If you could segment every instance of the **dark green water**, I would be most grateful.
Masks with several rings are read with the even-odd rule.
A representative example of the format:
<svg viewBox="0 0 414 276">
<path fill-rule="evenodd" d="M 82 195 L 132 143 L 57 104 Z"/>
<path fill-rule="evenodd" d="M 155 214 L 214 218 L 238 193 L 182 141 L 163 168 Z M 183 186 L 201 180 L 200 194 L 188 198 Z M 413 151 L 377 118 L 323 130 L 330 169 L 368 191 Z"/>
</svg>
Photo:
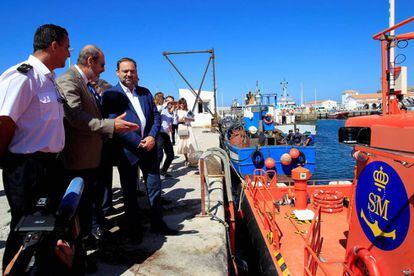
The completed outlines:
<svg viewBox="0 0 414 276">
<path fill-rule="evenodd" d="M 315 174 L 311 177 L 314 179 L 328 179 L 349 178 L 353 178 L 353 169 L 355 161 L 351 156 L 352 147 L 341 144 L 338 143 L 338 129 L 345 125 L 345 120 L 318 120 L 317 123 L 316 148 L 316 165 Z"/>
</svg>

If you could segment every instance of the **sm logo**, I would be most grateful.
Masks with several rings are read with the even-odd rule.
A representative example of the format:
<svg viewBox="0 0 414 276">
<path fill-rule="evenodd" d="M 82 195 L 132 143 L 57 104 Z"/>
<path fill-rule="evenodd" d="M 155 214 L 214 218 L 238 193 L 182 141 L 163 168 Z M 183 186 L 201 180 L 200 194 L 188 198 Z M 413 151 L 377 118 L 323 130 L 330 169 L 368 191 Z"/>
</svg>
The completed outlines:
<svg viewBox="0 0 414 276">
<path fill-rule="evenodd" d="M 388 220 L 388 206 L 390 202 L 390 201 L 386 199 L 382 200 L 381 196 L 371 192 L 368 196 L 368 207 L 367 207 L 370 212 L 374 213 L 378 216 L 382 217 L 384 220 Z"/>
<path fill-rule="evenodd" d="M 400 246 L 405 239 L 410 225 L 410 216 L 409 203 L 406 190 L 404 184 L 396 171 L 385 162 L 377 161 L 367 165 L 361 173 L 358 179 L 358 184 L 356 190 L 356 208 L 360 224 L 367 238 L 377 247 L 383 250 L 392 250 Z"/>
</svg>

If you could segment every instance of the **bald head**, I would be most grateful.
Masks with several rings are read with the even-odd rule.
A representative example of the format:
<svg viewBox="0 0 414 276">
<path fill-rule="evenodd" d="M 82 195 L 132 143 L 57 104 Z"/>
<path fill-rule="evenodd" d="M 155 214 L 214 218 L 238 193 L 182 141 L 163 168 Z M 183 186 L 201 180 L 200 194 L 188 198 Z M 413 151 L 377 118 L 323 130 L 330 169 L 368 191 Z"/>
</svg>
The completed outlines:
<svg viewBox="0 0 414 276">
<path fill-rule="evenodd" d="M 88 80 L 92 82 L 92 81 L 96 82 L 99 78 L 99 76 L 105 69 L 105 58 L 103 53 L 101 49 L 94 45 L 86 45 L 81 51 L 78 58 L 77 63 L 78 67 L 82 70 Z"/>
<path fill-rule="evenodd" d="M 94 61 L 98 60 L 101 54 L 103 54 L 102 50 L 96 46 L 94 45 L 86 45 L 81 51 L 79 54 L 77 62 L 78 65 L 86 66 L 87 64 L 88 58 L 91 57 Z"/>
</svg>

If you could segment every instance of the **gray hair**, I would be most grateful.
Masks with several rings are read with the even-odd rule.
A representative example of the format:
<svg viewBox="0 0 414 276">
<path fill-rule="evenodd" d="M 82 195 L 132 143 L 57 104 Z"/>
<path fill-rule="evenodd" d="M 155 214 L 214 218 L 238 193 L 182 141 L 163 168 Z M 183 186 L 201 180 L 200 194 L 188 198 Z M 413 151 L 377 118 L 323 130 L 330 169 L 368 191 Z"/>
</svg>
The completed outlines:
<svg viewBox="0 0 414 276">
<path fill-rule="evenodd" d="M 88 58 L 91 57 L 95 61 L 99 59 L 99 55 L 103 53 L 101 49 L 94 45 L 88 45 L 84 47 L 79 54 L 77 62 L 78 65 L 82 65 L 86 67 Z"/>
</svg>

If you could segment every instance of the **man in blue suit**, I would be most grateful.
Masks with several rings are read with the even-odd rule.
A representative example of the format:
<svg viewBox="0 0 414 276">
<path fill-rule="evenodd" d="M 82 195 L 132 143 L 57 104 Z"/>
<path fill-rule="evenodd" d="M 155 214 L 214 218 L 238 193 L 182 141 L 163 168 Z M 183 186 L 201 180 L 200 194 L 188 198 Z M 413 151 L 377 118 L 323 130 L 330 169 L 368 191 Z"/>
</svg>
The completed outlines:
<svg viewBox="0 0 414 276">
<path fill-rule="evenodd" d="M 161 192 L 161 184 L 160 175 L 157 158 L 157 151 L 155 145 L 156 138 L 160 129 L 160 116 L 155 105 L 153 97 L 149 90 L 146 88 L 138 86 L 138 76 L 136 62 L 130 58 L 122 58 L 117 63 L 117 74 L 120 82 L 115 86 L 104 92 L 102 96 L 102 109 L 104 116 L 111 118 L 115 118 L 121 114 L 126 113 L 125 120 L 135 123 L 139 126 L 139 130 L 126 133 L 120 133 L 114 136 L 114 144 L 120 177 L 121 186 L 123 191 L 125 210 L 129 233 L 132 238 L 141 239 L 141 234 L 139 225 L 137 195 L 136 191 L 138 166 L 143 173 L 147 186 L 147 192 L 151 210 L 151 231 L 167 235 L 176 234 L 177 231 L 170 229 L 162 219 Z"/>
</svg>

